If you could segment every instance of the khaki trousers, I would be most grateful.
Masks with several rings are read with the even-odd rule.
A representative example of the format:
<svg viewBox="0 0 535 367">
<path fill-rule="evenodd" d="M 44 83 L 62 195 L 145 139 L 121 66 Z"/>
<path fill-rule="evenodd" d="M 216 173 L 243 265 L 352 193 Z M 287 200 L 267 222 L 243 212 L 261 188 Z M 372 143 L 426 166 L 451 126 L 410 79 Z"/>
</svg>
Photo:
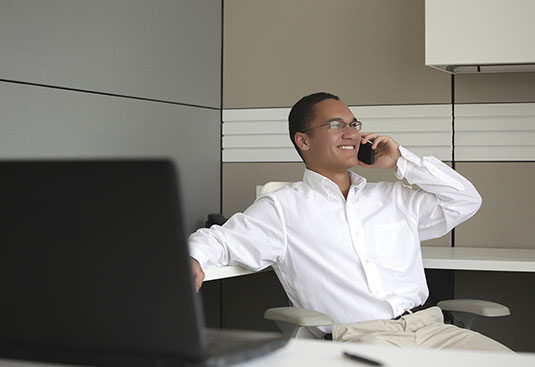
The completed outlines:
<svg viewBox="0 0 535 367">
<path fill-rule="evenodd" d="M 479 333 L 444 323 L 442 311 L 437 307 L 433 307 L 404 316 L 396 320 L 376 320 L 343 325 L 335 325 L 332 330 L 333 340 L 342 341 L 389 345 L 403 347 L 444 348 L 488 351 L 500 351 L 513 353 L 509 348 Z"/>
</svg>

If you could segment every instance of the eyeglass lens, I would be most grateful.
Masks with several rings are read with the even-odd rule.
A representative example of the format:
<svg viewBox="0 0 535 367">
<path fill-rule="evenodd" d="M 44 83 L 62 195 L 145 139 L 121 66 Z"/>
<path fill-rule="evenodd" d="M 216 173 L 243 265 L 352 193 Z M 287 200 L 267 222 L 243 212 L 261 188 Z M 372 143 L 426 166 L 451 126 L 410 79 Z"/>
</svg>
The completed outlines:
<svg viewBox="0 0 535 367">
<path fill-rule="evenodd" d="M 358 131 L 360 131 L 362 124 L 360 121 L 353 121 L 349 123 L 348 123 L 341 121 L 332 121 L 328 124 L 330 129 L 338 130 L 345 129 L 349 124 L 349 127 Z"/>
</svg>

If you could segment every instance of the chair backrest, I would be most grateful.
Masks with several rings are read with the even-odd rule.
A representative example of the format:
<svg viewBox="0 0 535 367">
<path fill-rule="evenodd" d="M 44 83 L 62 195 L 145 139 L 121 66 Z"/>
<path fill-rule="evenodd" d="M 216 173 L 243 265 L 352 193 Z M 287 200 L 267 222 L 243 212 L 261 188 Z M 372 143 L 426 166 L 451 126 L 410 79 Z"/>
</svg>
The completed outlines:
<svg viewBox="0 0 535 367">
<path fill-rule="evenodd" d="M 273 181 L 272 182 L 268 182 L 262 186 L 258 187 L 257 188 L 257 197 L 263 196 L 264 195 L 278 190 L 286 186 L 293 184 L 293 182 Z"/>
</svg>

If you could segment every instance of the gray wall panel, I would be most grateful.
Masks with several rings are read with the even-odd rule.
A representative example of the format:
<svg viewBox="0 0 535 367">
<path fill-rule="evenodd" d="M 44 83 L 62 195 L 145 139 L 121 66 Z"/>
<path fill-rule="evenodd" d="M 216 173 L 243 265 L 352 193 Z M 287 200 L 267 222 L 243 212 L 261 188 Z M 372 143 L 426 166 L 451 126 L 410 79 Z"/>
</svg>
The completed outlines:
<svg viewBox="0 0 535 367">
<path fill-rule="evenodd" d="M 93 0 L 81 1 L 59 0 L 0 0 L 0 79 L 5 79 L 117 94 L 215 107 L 220 107 L 221 35 L 221 1 L 213 0 L 182 1 L 168 0 Z"/>
<path fill-rule="evenodd" d="M 216 110 L 196 108 L 170 104 L 144 101 L 6 83 L 0 83 L 0 158 L 89 157 L 169 157 L 175 160 L 182 174 L 182 185 L 188 218 L 193 226 L 201 226 L 208 212 L 219 212 L 220 128 L 220 113 Z"/>
</svg>

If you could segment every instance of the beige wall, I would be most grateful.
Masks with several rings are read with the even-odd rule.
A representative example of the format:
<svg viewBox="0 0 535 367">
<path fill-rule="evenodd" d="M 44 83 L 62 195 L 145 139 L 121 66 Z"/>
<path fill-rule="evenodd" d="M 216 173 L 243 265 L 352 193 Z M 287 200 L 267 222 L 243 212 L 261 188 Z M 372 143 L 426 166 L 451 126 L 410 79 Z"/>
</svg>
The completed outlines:
<svg viewBox="0 0 535 367">
<path fill-rule="evenodd" d="M 339 95 L 349 105 L 451 104 L 451 75 L 424 66 L 424 0 L 327 1 L 317 0 L 226 0 L 224 12 L 224 37 L 223 108 L 289 107 L 305 94 L 321 90 L 329 91 Z M 475 183 L 484 198 L 484 204 L 479 213 L 456 229 L 456 245 L 463 246 L 518 247 L 535 248 L 531 211 L 535 204 L 530 187 L 535 178 L 535 162 L 456 162 L 456 169 Z M 535 303 L 535 295 L 520 289 L 513 293 L 511 285 L 519 281 L 526 290 L 533 286 L 534 276 L 502 273 L 489 273 L 459 272 L 456 277 L 455 292 L 457 296 L 493 299 L 512 305 L 513 316 L 499 320 L 481 320 L 475 325 L 492 337 L 501 340 L 514 349 L 535 352 L 535 345 L 528 326 L 535 323 L 533 312 L 519 305 Z M 303 169 L 302 163 L 223 163 L 223 210 L 226 215 L 243 210 L 254 198 L 254 187 L 271 180 L 295 181 L 301 178 Z M 514 73 L 510 74 L 462 75 L 454 78 L 455 103 L 535 102 L 535 73 Z M 361 171 L 370 181 L 392 178 L 388 173 Z M 256 284 L 277 297 L 284 302 L 279 289 L 268 282 Z M 451 236 L 428 243 L 440 246 L 451 246 Z"/>
<path fill-rule="evenodd" d="M 478 103 L 535 102 L 535 73 L 498 73 L 496 74 L 485 74 L 477 75 L 471 74 L 459 75 L 455 77 L 455 103 Z"/>
<path fill-rule="evenodd" d="M 289 107 L 304 95 L 321 90 L 337 93 L 348 105 L 406 104 L 423 103 L 450 103 L 450 77 L 446 74 L 424 66 L 424 0 L 363 0 L 359 1 L 351 0 L 230 0 L 225 2 L 224 17 L 224 41 L 223 102 L 224 108 Z"/>
<path fill-rule="evenodd" d="M 456 236 L 456 246 L 477 247 L 490 247 L 535 248 L 533 228 L 533 208 L 535 208 L 535 197 L 533 193 L 533 184 L 535 180 L 535 162 L 462 162 L 457 164 L 457 171 L 469 179 L 478 189 L 483 199 L 482 207 L 475 216 L 463 224 L 457 227 Z"/>
</svg>

